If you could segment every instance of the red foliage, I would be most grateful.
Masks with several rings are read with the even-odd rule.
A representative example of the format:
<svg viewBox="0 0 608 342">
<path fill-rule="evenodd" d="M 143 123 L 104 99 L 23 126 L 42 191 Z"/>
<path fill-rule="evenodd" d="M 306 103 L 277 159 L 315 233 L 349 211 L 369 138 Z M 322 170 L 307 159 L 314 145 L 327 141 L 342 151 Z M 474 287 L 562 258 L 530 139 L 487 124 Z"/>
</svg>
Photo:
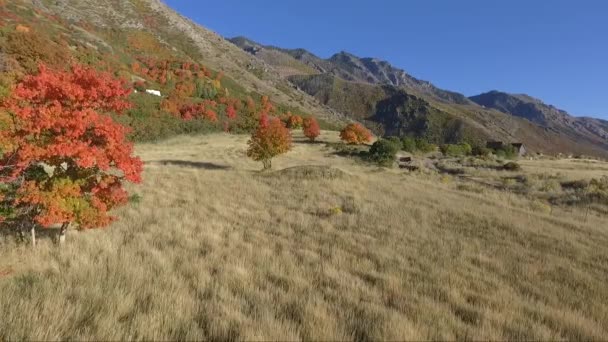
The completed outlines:
<svg viewBox="0 0 608 342">
<path fill-rule="evenodd" d="M 271 167 L 271 159 L 280 154 L 285 153 L 291 149 L 292 141 L 291 133 L 284 125 L 279 118 L 270 118 L 265 114 L 261 114 L 259 121 L 259 126 L 252 136 L 248 143 L 249 147 L 247 151 L 248 156 L 257 161 L 262 161 L 265 170 Z"/>
<path fill-rule="evenodd" d="M 309 141 L 314 141 L 320 134 L 320 129 L 319 125 L 317 121 L 314 117 L 308 117 L 310 118 L 305 118 L 303 121 L 303 134 L 311 140 Z"/>
<path fill-rule="evenodd" d="M 209 120 L 213 122 L 217 122 L 217 114 L 215 111 L 217 104 L 213 101 L 206 100 L 202 103 L 184 105 L 179 111 L 182 119 L 187 120 L 191 120 L 197 118 L 201 118 Z"/>
<path fill-rule="evenodd" d="M 237 116 L 237 112 L 234 106 L 232 105 L 228 105 L 226 109 L 226 116 L 230 119 L 235 119 Z"/>
<path fill-rule="evenodd" d="M 133 145 L 126 141 L 127 128 L 115 122 L 110 116 L 103 114 L 109 112 L 121 112 L 131 105 L 126 101 L 130 91 L 123 81 L 114 79 L 111 75 L 75 65 L 70 72 L 52 71 L 41 65 L 37 76 L 26 76 L 16 87 L 11 97 L 0 105 L 0 113 L 3 109 L 13 114 L 14 123 L 0 132 L 0 141 L 3 154 L 0 160 L 0 182 L 10 185 L 4 188 L 4 199 L 2 205 L 15 208 L 9 219 L 39 223 L 44 226 L 74 222 L 85 228 L 107 225 L 112 220 L 107 211 L 127 201 L 127 194 L 123 187 L 123 181 L 139 182 L 143 163 L 133 155 Z"/>
<path fill-rule="evenodd" d="M 371 132 L 359 123 L 351 123 L 346 126 L 340 133 L 340 138 L 344 141 L 349 144 L 362 144 L 370 142 L 372 138 Z"/>
</svg>

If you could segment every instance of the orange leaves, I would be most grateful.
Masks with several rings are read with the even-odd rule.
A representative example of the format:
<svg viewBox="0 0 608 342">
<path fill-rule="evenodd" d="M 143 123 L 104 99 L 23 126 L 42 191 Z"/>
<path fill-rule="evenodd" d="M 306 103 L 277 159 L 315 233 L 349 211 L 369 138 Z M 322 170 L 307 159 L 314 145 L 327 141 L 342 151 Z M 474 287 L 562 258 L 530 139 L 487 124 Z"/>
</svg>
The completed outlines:
<svg viewBox="0 0 608 342">
<path fill-rule="evenodd" d="M 308 117 L 310 118 L 305 118 L 303 121 L 303 133 L 310 141 L 314 141 L 320 134 L 320 129 L 319 125 L 317 121 L 314 117 Z"/>
<path fill-rule="evenodd" d="M 340 138 L 345 142 L 349 144 L 363 144 L 371 141 L 372 137 L 371 132 L 359 123 L 351 123 L 346 126 L 340 133 Z"/>
<path fill-rule="evenodd" d="M 16 32 L 23 33 L 30 33 L 30 28 L 26 26 L 19 24 L 15 27 Z"/>
<path fill-rule="evenodd" d="M 77 65 L 73 66 L 71 72 L 53 72 L 41 64 L 38 75 L 25 77 L 15 90 L 14 95 L 17 102 L 24 101 L 34 105 L 47 105 L 53 103 L 75 110 L 89 109 L 107 111 L 122 111 L 129 108 L 130 104 L 126 101 L 126 97 L 132 91 L 126 87 L 124 81 L 115 79 L 108 73 L 97 72 L 93 69 Z"/>
<path fill-rule="evenodd" d="M 273 105 L 270 101 L 268 96 L 265 95 L 261 97 L 261 103 L 260 108 L 261 106 L 260 112 L 262 115 L 265 114 L 269 114 L 273 112 L 274 112 L 274 107 Z"/>
<path fill-rule="evenodd" d="M 194 82 L 178 82 L 175 87 L 175 89 L 173 95 L 179 97 L 184 98 L 191 97 L 194 92 L 195 88 L 195 86 Z"/>
<path fill-rule="evenodd" d="M 160 109 L 166 112 L 176 116 L 180 114 L 180 108 L 179 99 L 178 99 L 172 97 L 165 99 L 160 103 Z"/>
<path fill-rule="evenodd" d="M 248 142 L 249 148 L 247 151 L 247 155 L 254 160 L 263 162 L 264 168 L 265 169 L 271 168 L 271 159 L 277 155 L 285 153 L 291 149 L 292 141 L 291 133 L 284 125 L 279 118 L 269 118 L 266 114 L 262 114 L 259 121 L 259 125 L 256 131 L 252 134 L 251 138 Z"/>
<path fill-rule="evenodd" d="M 136 73 L 140 73 L 142 70 L 141 65 L 137 62 L 135 62 L 131 64 L 131 68 L 132 72 Z"/>
<path fill-rule="evenodd" d="M 55 66 L 64 66 L 70 59 L 69 55 L 66 49 L 62 48 L 48 39 L 36 32 L 26 32 L 25 26 L 21 28 L 21 32 L 11 32 L 6 38 L 6 43 L 3 43 L 2 49 L 4 53 L 9 55 L 17 60 L 21 66 L 29 72 L 34 72 L 40 62 Z"/>
<path fill-rule="evenodd" d="M 0 112 L 7 110 L 14 114 L 14 126 L 0 130 L 0 141 L 11 148 L 4 151 L 0 164 L 5 166 L 0 172 L 0 181 L 9 184 L 14 184 L 14 193 L 10 197 L 15 208 L 31 208 L 23 212 L 31 213 L 19 219 L 33 220 L 45 226 L 67 222 L 76 222 L 82 227 L 104 226 L 112 220 L 106 211 L 125 202 L 126 194 L 122 188 L 123 181 L 137 182 L 141 181 L 142 162 L 133 155 L 133 145 L 126 140 L 129 130 L 105 114 L 110 111 L 119 113 L 130 106 L 126 99 L 130 92 L 122 81 L 114 79 L 111 75 L 77 65 L 72 67 L 71 72 L 53 71 L 41 65 L 39 75 L 26 77 L 16 86 L 11 98 L 1 103 Z"/>
<path fill-rule="evenodd" d="M 288 112 L 287 114 L 289 115 L 287 119 L 287 127 L 291 129 L 297 129 L 302 127 L 303 121 L 302 117 L 298 116 L 299 115 L 294 115 Z"/>
</svg>

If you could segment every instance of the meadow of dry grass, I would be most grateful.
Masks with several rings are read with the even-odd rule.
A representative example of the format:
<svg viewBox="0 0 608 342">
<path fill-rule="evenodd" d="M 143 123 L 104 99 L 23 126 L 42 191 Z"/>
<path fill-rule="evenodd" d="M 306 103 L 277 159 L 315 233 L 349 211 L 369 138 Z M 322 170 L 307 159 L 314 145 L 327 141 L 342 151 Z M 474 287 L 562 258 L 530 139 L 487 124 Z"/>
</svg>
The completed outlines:
<svg viewBox="0 0 608 342">
<path fill-rule="evenodd" d="M 558 173 L 568 179 L 575 180 L 582 179 L 597 178 L 608 175 L 608 162 L 604 162 L 596 160 L 578 159 L 560 159 L 558 160 L 523 160 L 519 162 L 526 172 L 549 172 Z"/>
<path fill-rule="evenodd" d="M 97 340 L 140 339 L 148 340 L 189 339 L 230 340 L 394 340 L 459 339 L 488 340 L 605 340 L 608 335 L 608 218 L 594 211 L 586 217 L 584 211 L 539 210 L 535 203 L 521 196 L 489 188 L 467 191 L 456 177 L 415 174 L 363 165 L 336 155 L 323 144 L 297 143 L 294 150 L 272 162 L 275 171 L 260 174 L 261 165 L 245 158 L 246 136 L 216 135 L 197 137 L 181 137 L 155 144 L 139 145 L 138 152 L 146 162 L 144 184 L 131 187 L 142 199 L 117 212 L 120 220 L 107 229 L 69 233 L 67 245 L 60 247 L 43 238 L 36 250 L 4 240 L 0 246 L 0 340 L 92 339 Z M 337 134 L 324 131 L 321 141 L 335 141 Z M 523 168 L 538 167 L 529 160 Z"/>
</svg>

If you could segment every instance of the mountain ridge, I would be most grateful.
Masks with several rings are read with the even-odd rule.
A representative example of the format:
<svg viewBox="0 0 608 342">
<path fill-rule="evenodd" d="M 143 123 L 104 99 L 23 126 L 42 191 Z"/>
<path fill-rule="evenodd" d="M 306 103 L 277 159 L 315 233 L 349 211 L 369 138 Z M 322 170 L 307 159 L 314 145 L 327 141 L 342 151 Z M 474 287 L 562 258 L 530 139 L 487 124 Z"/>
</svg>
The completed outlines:
<svg viewBox="0 0 608 342">
<path fill-rule="evenodd" d="M 336 52 L 326 60 L 303 48 L 291 49 L 282 48 L 271 45 L 264 45 L 242 36 L 228 39 L 233 43 L 246 51 L 255 55 L 264 53 L 264 50 L 273 50 L 288 54 L 301 63 L 313 68 L 319 73 L 330 73 L 348 81 L 370 83 L 380 85 L 389 85 L 406 88 L 413 93 L 431 96 L 440 101 L 453 102 L 461 104 L 471 104 L 470 100 L 462 94 L 438 88 L 430 82 L 417 79 L 401 69 L 382 59 L 373 57 L 360 57 L 345 51 Z M 267 61 L 270 65 L 276 64 L 271 61 Z"/>
<path fill-rule="evenodd" d="M 601 145 L 608 149 L 608 121 L 596 118 L 576 117 L 561 109 L 546 103 L 539 99 L 526 94 L 513 94 L 494 90 L 485 93 L 470 97 L 471 100 L 483 106 L 493 108 L 509 114 L 523 118 L 560 133 L 585 139 L 591 143 Z"/>
<path fill-rule="evenodd" d="M 608 157 L 608 147 L 603 138 L 605 128 L 602 119 L 586 119 L 575 120 L 566 112 L 544 104 L 541 100 L 525 94 L 516 94 L 511 97 L 525 106 L 544 106 L 553 114 L 543 120 L 540 116 L 534 121 L 522 114 L 520 110 L 476 103 L 472 97 L 436 87 L 431 82 L 420 80 L 393 66 L 387 61 L 372 57 L 360 58 L 348 52 L 340 51 L 325 59 L 319 57 L 305 49 L 288 49 L 262 44 L 241 36 L 230 39 L 231 42 L 263 60 L 277 70 L 286 70 L 286 63 L 290 66 L 289 71 L 282 73 L 283 77 L 321 102 L 341 112 L 350 113 L 351 117 L 368 122 L 373 118 L 371 125 L 380 134 L 395 131 L 395 127 L 379 115 L 377 105 L 391 96 L 383 90 L 388 86 L 425 100 L 425 105 L 456 118 L 477 132 L 478 139 L 493 139 L 517 141 L 523 141 L 534 150 L 541 152 L 557 152 L 602 155 Z M 396 113 L 409 105 L 392 103 L 395 107 L 393 113 L 381 112 L 403 123 L 403 114 Z M 360 101 L 347 98 L 346 90 L 351 91 L 358 96 Z M 547 119 L 562 123 L 548 124 Z M 381 93 L 385 93 L 386 98 L 377 98 Z M 383 122 L 383 127 L 378 127 L 377 122 Z M 396 98 L 409 99 L 406 95 Z M 373 87 L 364 87 L 364 83 Z M 369 93 L 362 93 L 364 88 Z M 374 97 L 377 101 L 369 102 Z M 421 112 L 438 112 L 425 110 Z M 414 117 L 420 117 L 417 113 Z"/>
</svg>

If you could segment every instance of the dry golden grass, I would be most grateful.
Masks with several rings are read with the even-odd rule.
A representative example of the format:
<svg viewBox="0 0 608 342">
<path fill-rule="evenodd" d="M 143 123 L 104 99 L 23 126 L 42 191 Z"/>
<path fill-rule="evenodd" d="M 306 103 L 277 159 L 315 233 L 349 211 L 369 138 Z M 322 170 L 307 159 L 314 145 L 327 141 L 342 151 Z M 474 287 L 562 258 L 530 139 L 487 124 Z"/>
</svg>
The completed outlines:
<svg viewBox="0 0 608 342">
<path fill-rule="evenodd" d="M 522 160 L 517 163 L 520 163 L 526 172 L 537 173 L 558 173 L 565 178 L 572 180 L 599 178 L 602 176 L 608 175 L 608 163 L 596 160 L 574 159 L 559 159 L 557 160 Z"/>
<path fill-rule="evenodd" d="M 44 238 L 36 250 L 4 242 L 0 247 L 0 340 L 92 339 L 97 340 L 141 339 L 146 340 L 379 340 L 465 339 L 484 340 L 605 340 L 608 335 L 608 235 L 607 218 L 593 214 L 585 221 L 583 212 L 543 211 L 524 198 L 494 190 L 465 191 L 455 178 L 436 175 L 409 175 L 399 170 L 368 167 L 334 155 L 322 144 L 298 143 L 294 150 L 272 162 L 276 172 L 260 173 L 261 165 L 245 158 L 246 136 L 214 135 L 202 137 L 181 137 L 157 144 L 139 145 L 138 152 L 146 162 L 144 183 L 131 189 L 142 196 L 141 201 L 117 212 L 121 220 L 107 229 L 71 233 L 62 249 Z M 335 133 L 323 132 L 322 141 L 336 140 Z M 300 167 L 307 165 L 326 165 L 342 170 Z"/>
</svg>

